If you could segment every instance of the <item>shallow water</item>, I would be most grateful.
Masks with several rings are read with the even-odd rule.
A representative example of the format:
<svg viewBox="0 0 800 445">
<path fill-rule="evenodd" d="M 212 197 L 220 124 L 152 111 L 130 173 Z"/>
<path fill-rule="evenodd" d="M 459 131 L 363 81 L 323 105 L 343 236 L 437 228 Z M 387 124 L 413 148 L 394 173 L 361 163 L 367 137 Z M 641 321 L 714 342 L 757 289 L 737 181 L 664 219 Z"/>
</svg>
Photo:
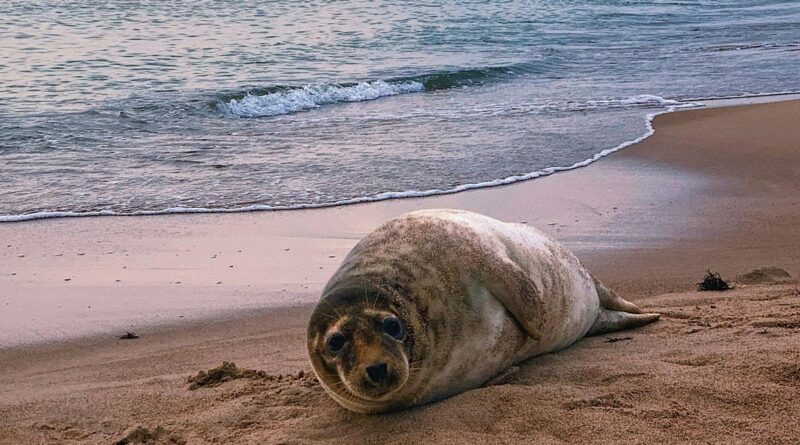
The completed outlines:
<svg viewBox="0 0 800 445">
<path fill-rule="evenodd" d="M 315 206 L 457 188 L 579 163 L 647 132 L 645 116 L 699 99 L 800 91 L 800 3 L 767 1 L 638 2 L 542 1 L 475 2 L 450 0 L 434 5 L 387 0 L 375 2 L 206 1 L 183 5 L 150 1 L 73 2 L 65 1 L 6 2 L 0 5 L 0 213 L 7 220 L 72 212 L 128 213 L 196 208 L 215 209 Z"/>
</svg>

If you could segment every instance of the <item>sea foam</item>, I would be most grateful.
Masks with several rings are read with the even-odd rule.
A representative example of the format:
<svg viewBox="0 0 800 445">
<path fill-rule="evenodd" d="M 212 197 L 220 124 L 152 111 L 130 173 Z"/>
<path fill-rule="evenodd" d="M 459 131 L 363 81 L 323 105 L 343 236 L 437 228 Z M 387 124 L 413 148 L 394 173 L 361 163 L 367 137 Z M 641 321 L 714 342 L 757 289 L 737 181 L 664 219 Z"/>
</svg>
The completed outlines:
<svg viewBox="0 0 800 445">
<path fill-rule="evenodd" d="M 682 104 L 677 100 L 667 99 L 656 95 L 644 94 L 618 99 L 589 100 L 585 102 L 586 108 L 615 108 L 633 106 L 673 106 Z"/>
<path fill-rule="evenodd" d="M 424 84 L 416 81 L 388 82 L 381 80 L 377 80 L 348 85 L 324 84 L 293 88 L 261 95 L 248 94 L 239 99 L 234 98 L 218 105 L 220 111 L 224 114 L 236 117 L 250 118 L 283 115 L 312 109 L 325 105 L 338 103 L 366 101 L 401 94 L 421 92 L 425 90 Z"/>
</svg>

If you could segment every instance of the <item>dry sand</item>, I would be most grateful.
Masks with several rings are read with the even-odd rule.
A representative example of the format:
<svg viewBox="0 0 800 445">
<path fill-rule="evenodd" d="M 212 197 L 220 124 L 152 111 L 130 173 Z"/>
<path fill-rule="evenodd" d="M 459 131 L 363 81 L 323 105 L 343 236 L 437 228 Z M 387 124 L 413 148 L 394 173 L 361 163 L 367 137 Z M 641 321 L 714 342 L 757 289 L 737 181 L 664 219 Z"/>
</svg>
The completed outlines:
<svg viewBox="0 0 800 445">
<path fill-rule="evenodd" d="M 447 196 L 298 212 L 59 220 L 0 225 L 0 320 L 0 443 L 116 443 L 139 425 L 145 427 L 130 436 L 160 443 L 799 443 L 800 431 L 800 291 L 795 283 L 741 285 L 726 293 L 687 292 L 709 266 L 729 276 L 772 264 L 800 277 L 800 101 L 681 112 L 657 117 L 655 136 L 587 168 L 511 186 Z M 518 374 L 495 386 L 469 392 L 440 403 L 400 413 L 374 417 L 351 414 L 337 407 L 308 375 L 303 336 L 309 305 L 348 247 L 380 221 L 405 211 L 425 207 L 460 207 L 542 227 L 570 246 L 601 278 L 648 309 L 664 313 L 664 320 L 642 329 L 583 340 L 567 350 L 526 361 Z M 188 391 L 187 376 L 220 364 L 225 359 L 272 376 L 236 380 L 214 387 Z M 132 325 L 142 338 L 118 341 L 113 334 Z M 288 302 L 298 302 L 298 307 L 264 310 Z M 229 309 L 225 318 L 202 320 Z M 41 344 L 10 347 L 39 339 Z"/>
</svg>

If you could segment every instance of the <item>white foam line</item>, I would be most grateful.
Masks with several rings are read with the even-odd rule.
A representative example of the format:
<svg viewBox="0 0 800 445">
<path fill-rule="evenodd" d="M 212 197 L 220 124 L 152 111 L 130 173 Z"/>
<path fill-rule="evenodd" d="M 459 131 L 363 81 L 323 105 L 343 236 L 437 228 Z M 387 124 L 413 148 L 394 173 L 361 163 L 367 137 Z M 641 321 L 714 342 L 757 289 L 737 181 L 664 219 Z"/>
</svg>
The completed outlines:
<svg viewBox="0 0 800 445">
<path fill-rule="evenodd" d="M 777 102 L 787 100 L 784 96 L 791 96 L 800 95 L 800 90 L 783 90 L 783 91 L 760 93 L 743 93 L 738 95 L 722 96 L 702 96 L 683 99 L 688 102 L 693 102 L 695 103 L 709 101 L 721 101 L 743 99 L 773 98 L 772 102 Z"/>
</svg>

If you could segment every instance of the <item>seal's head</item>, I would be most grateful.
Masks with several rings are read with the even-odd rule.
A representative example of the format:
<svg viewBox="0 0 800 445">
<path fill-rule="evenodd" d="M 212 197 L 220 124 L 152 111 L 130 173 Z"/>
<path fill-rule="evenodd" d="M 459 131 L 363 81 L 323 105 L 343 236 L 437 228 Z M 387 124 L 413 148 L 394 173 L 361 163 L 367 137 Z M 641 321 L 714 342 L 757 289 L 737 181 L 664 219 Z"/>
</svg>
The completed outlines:
<svg viewBox="0 0 800 445">
<path fill-rule="evenodd" d="M 406 299 L 400 296 L 397 289 L 382 289 L 364 281 L 350 286 L 338 286 L 327 291 L 312 314 L 308 330 L 308 349 L 313 368 L 324 388 L 343 406 L 356 412 L 373 413 L 391 410 L 402 405 L 409 396 L 410 377 L 413 373 L 412 365 L 415 361 L 414 333 L 417 322 L 406 307 Z"/>
</svg>

